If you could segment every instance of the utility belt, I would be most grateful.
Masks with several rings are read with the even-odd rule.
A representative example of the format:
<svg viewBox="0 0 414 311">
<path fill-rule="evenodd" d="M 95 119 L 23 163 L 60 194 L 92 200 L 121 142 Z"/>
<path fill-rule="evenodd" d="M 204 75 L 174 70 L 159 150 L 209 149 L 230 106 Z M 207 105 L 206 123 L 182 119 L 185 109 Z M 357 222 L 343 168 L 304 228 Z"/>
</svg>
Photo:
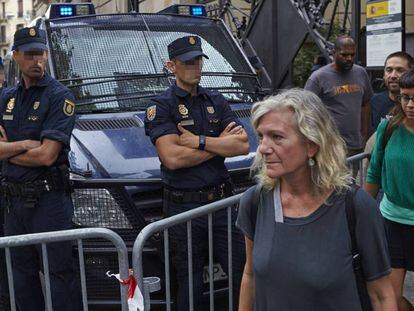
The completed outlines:
<svg viewBox="0 0 414 311">
<path fill-rule="evenodd" d="M 62 166 L 49 168 L 48 171 L 39 178 L 31 182 L 20 183 L 8 181 L 7 179 L 1 181 L 0 190 L 0 195 L 6 199 L 8 203 L 12 197 L 19 197 L 24 199 L 24 206 L 31 208 L 35 207 L 43 193 L 53 191 L 64 191 L 69 194 L 71 191 L 71 187 L 69 177 L 69 170 L 67 165 L 60 165 Z"/>
<path fill-rule="evenodd" d="M 233 195 L 233 189 L 232 184 L 229 180 L 219 185 L 211 187 L 196 191 L 177 189 L 168 187 L 168 188 L 164 187 L 164 200 L 170 201 L 176 203 L 206 203 L 219 200 L 229 196 Z"/>
</svg>

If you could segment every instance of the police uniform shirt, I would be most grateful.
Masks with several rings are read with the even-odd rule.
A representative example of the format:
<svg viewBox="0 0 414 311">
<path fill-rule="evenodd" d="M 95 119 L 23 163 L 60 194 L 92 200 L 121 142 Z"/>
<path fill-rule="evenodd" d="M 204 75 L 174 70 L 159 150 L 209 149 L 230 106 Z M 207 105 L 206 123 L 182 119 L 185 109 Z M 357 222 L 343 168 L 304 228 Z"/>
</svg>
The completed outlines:
<svg viewBox="0 0 414 311">
<path fill-rule="evenodd" d="M 197 135 L 203 135 L 217 138 L 227 125 L 233 121 L 240 124 L 235 114 L 231 109 L 224 97 L 219 92 L 211 92 L 199 86 L 197 96 L 193 96 L 175 85 L 172 85 L 169 89 L 152 101 L 147 110 L 145 121 L 145 130 L 154 145 L 157 139 L 163 135 L 174 134 L 181 135 L 176 125 L 179 123 L 186 129 Z M 193 167 L 170 170 L 161 164 L 161 170 L 164 184 L 168 187 L 185 190 L 194 190 L 219 185 L 229 178 L 228 172 L 224 164 L 224 157 L 218 156 Z"/>
<path fill-rule="evenodd" d="M 15 87 L 3 89 L 0 101 L 0 124 L 5 128 L 8 139 L 11 142 L 28 139 L 42 141 L 44 138 L 61 142 L 63 146 L 61 151 L 55 164 L 56 166 L 68 162 L 68 155 L 70 143 L 70 136 L 74 126 L 75 118 L 74 111 L 75 107 L 73 94 L 67 88 L 46 73 L 43 78 L 35 85 L 25 89 L 23 80 Z M 47 171 L 47 167 L 30 167 L 17 165 L 13 164 L 8 161 L 3 161 L 2 173 L 9 181 L 20 182 L 34 181 Z"/>
</svg>

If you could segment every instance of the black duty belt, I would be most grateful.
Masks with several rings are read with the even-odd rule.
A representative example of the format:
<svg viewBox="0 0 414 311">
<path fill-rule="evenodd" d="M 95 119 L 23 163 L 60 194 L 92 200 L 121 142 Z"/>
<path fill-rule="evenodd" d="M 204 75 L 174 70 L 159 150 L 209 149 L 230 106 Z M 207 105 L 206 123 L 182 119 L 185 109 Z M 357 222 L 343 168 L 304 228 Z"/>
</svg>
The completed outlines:
<svg viewBox="0 0 414 311">
<path fill-rule="evenodd" d="M 57 189 L 51 185 L 47 180 L 36 180 L 36 181 L 24 183 L 16 183 L 5 181 L 1 181 L 0 193 L 6 197 L 10 196 L 15 197 L 21 197 L 26 198 L 39 196 L 43 192 L 48 191 L 52 191 L 61 190 L 63 189 Z"/>
<path fill-rule="evenodd" d="M 32 198 L 37 197 L 38 199 L 43 192 L 56 191 L 65 191 L 69 192 L 70 190 L 69 171 L 67 166 L 64 164 L 58 167 L 53 167 L 49 168 L 47 172 L 43 174 L 40 178 L 30 182 L 13 182 L 6 179 L 2 180 L 0 185 L 0 194 L 6 197 L 15 197 Z"/>
<path fill-rule="evenodd" d="M 164 188 L 164 199 L 176 203 L 206 203 L 219 200 L 224 198 L 232 194 L 232 187 L 230 182 L 226 182 L 220 185 L 197 191 L 186 191 L 178 189 Z"/>
</svg>

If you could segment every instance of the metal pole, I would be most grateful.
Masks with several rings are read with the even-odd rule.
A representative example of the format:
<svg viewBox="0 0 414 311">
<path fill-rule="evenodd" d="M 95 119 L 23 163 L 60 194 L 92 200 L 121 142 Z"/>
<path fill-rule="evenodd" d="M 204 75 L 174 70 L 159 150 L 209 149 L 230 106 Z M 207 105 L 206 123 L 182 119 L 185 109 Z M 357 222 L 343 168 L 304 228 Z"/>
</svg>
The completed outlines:
<svg viewBox="0 0 414 311">
<path fill-rule="evenodd" d="M 329 28 L 327 34 L 325 38 L 329 41 L 330 38 L 332 34 L 333 26 L 334 28 L 335 18 L 336 14 L 339 1 L 340 0 L 336 0 L 334 6 L 332 14 L 330 21 Z"/>
<path fill-rule="evenodd" d="M 404 0 L 402 0 L 401 4 L 402 6 L 401 14 L 402 18 L 401 23 L 402 21 L 402 34 L 401 32 L 402 38 L 402 51 L 405 51 L 406 49 L 406 22 L 405 24 L 406 18 L 406 1 Z"/>
<path fill-rule="evenodd" d="M 223 0 L 219 0 L 219 13 L 218 17 L 224 20 L 225 20 L 226 9 L 227 7 L 226 8 L 227 1 Z"/>
<path fill-rule="evenodd" d="M 359 51 L 360 43 L 360 17 L 361 13 L 360 2 L 359 0 L 352 0 L 352 13 L 351 24 L 352 22 L 351 29 L 351 35 L 355 42 L 357 47 L 356 52 L 355 58 L 355 62 L 358 63 L 359 60 L 360 62 L 360 55 Z"/>
<path fill-rule="evenodd" d="M 219 10 L 221 13 L 224 7 L 224 4 L 225 0 L 219 0 L 218 2 L 219 8 Z"/>
</svg>

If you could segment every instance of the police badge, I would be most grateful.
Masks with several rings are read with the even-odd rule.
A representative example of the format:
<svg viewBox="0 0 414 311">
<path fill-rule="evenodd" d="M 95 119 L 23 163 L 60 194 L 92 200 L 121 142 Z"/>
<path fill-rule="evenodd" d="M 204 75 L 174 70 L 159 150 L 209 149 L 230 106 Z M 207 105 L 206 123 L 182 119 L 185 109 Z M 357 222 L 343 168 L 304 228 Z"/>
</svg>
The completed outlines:
<svg viewBox="0 0 414 311">
<path fill-rule="evenodd" d="M 7 107 L 6 112 L 11 113 L 14 108 L 15 104 L 15 98 L 11 98 L 7 104 Z"/>
<path fill-rule="evenodd" d="M 33 28 L 32 27 L 29 31 L 29 35 L 32 37 L 36 36 L 36 30 Z"/>
<path fill-rule="evenodd" d="M 148 106 L 146 113 L 147 119 L 150 121 L 154 120 L 154 119 L 156 115 L 156 106 L 154 105 L 149 107 Z"/>
<path fill-rule="evenodd" d="M 188 114 L 188 110 L 185 105 L 181 104 L 179 104 L 178 107 L 179 113 L 184 117 L 186 117 Z"/>
<path fill-rule="evenodd" d="M 75 108 L 75 104 L 71 101 L 67 99 L 65 99 L 63 109 L 64 114 L 68 116 L 72 116 L 74 114 Z"/>
<path fill-rule="evenodd" d="M 188 40 L 191 45 L 195 45 L 196 41 L 196 39 L 192 36 L 190 36 Z"/>
<path fill-rule="evenodd" d="M 207 109 L 208 113 L 213 114 L 214 114 L 215 111 L 213 106 L 207 106 Z"/>
<path fill-rule="evenodd" d="M 33 104 L 33 110 L 37 110 L 39 108 L 40 104 L 40 102 L 39 101 L 35 101 Z"/>
</svg>

